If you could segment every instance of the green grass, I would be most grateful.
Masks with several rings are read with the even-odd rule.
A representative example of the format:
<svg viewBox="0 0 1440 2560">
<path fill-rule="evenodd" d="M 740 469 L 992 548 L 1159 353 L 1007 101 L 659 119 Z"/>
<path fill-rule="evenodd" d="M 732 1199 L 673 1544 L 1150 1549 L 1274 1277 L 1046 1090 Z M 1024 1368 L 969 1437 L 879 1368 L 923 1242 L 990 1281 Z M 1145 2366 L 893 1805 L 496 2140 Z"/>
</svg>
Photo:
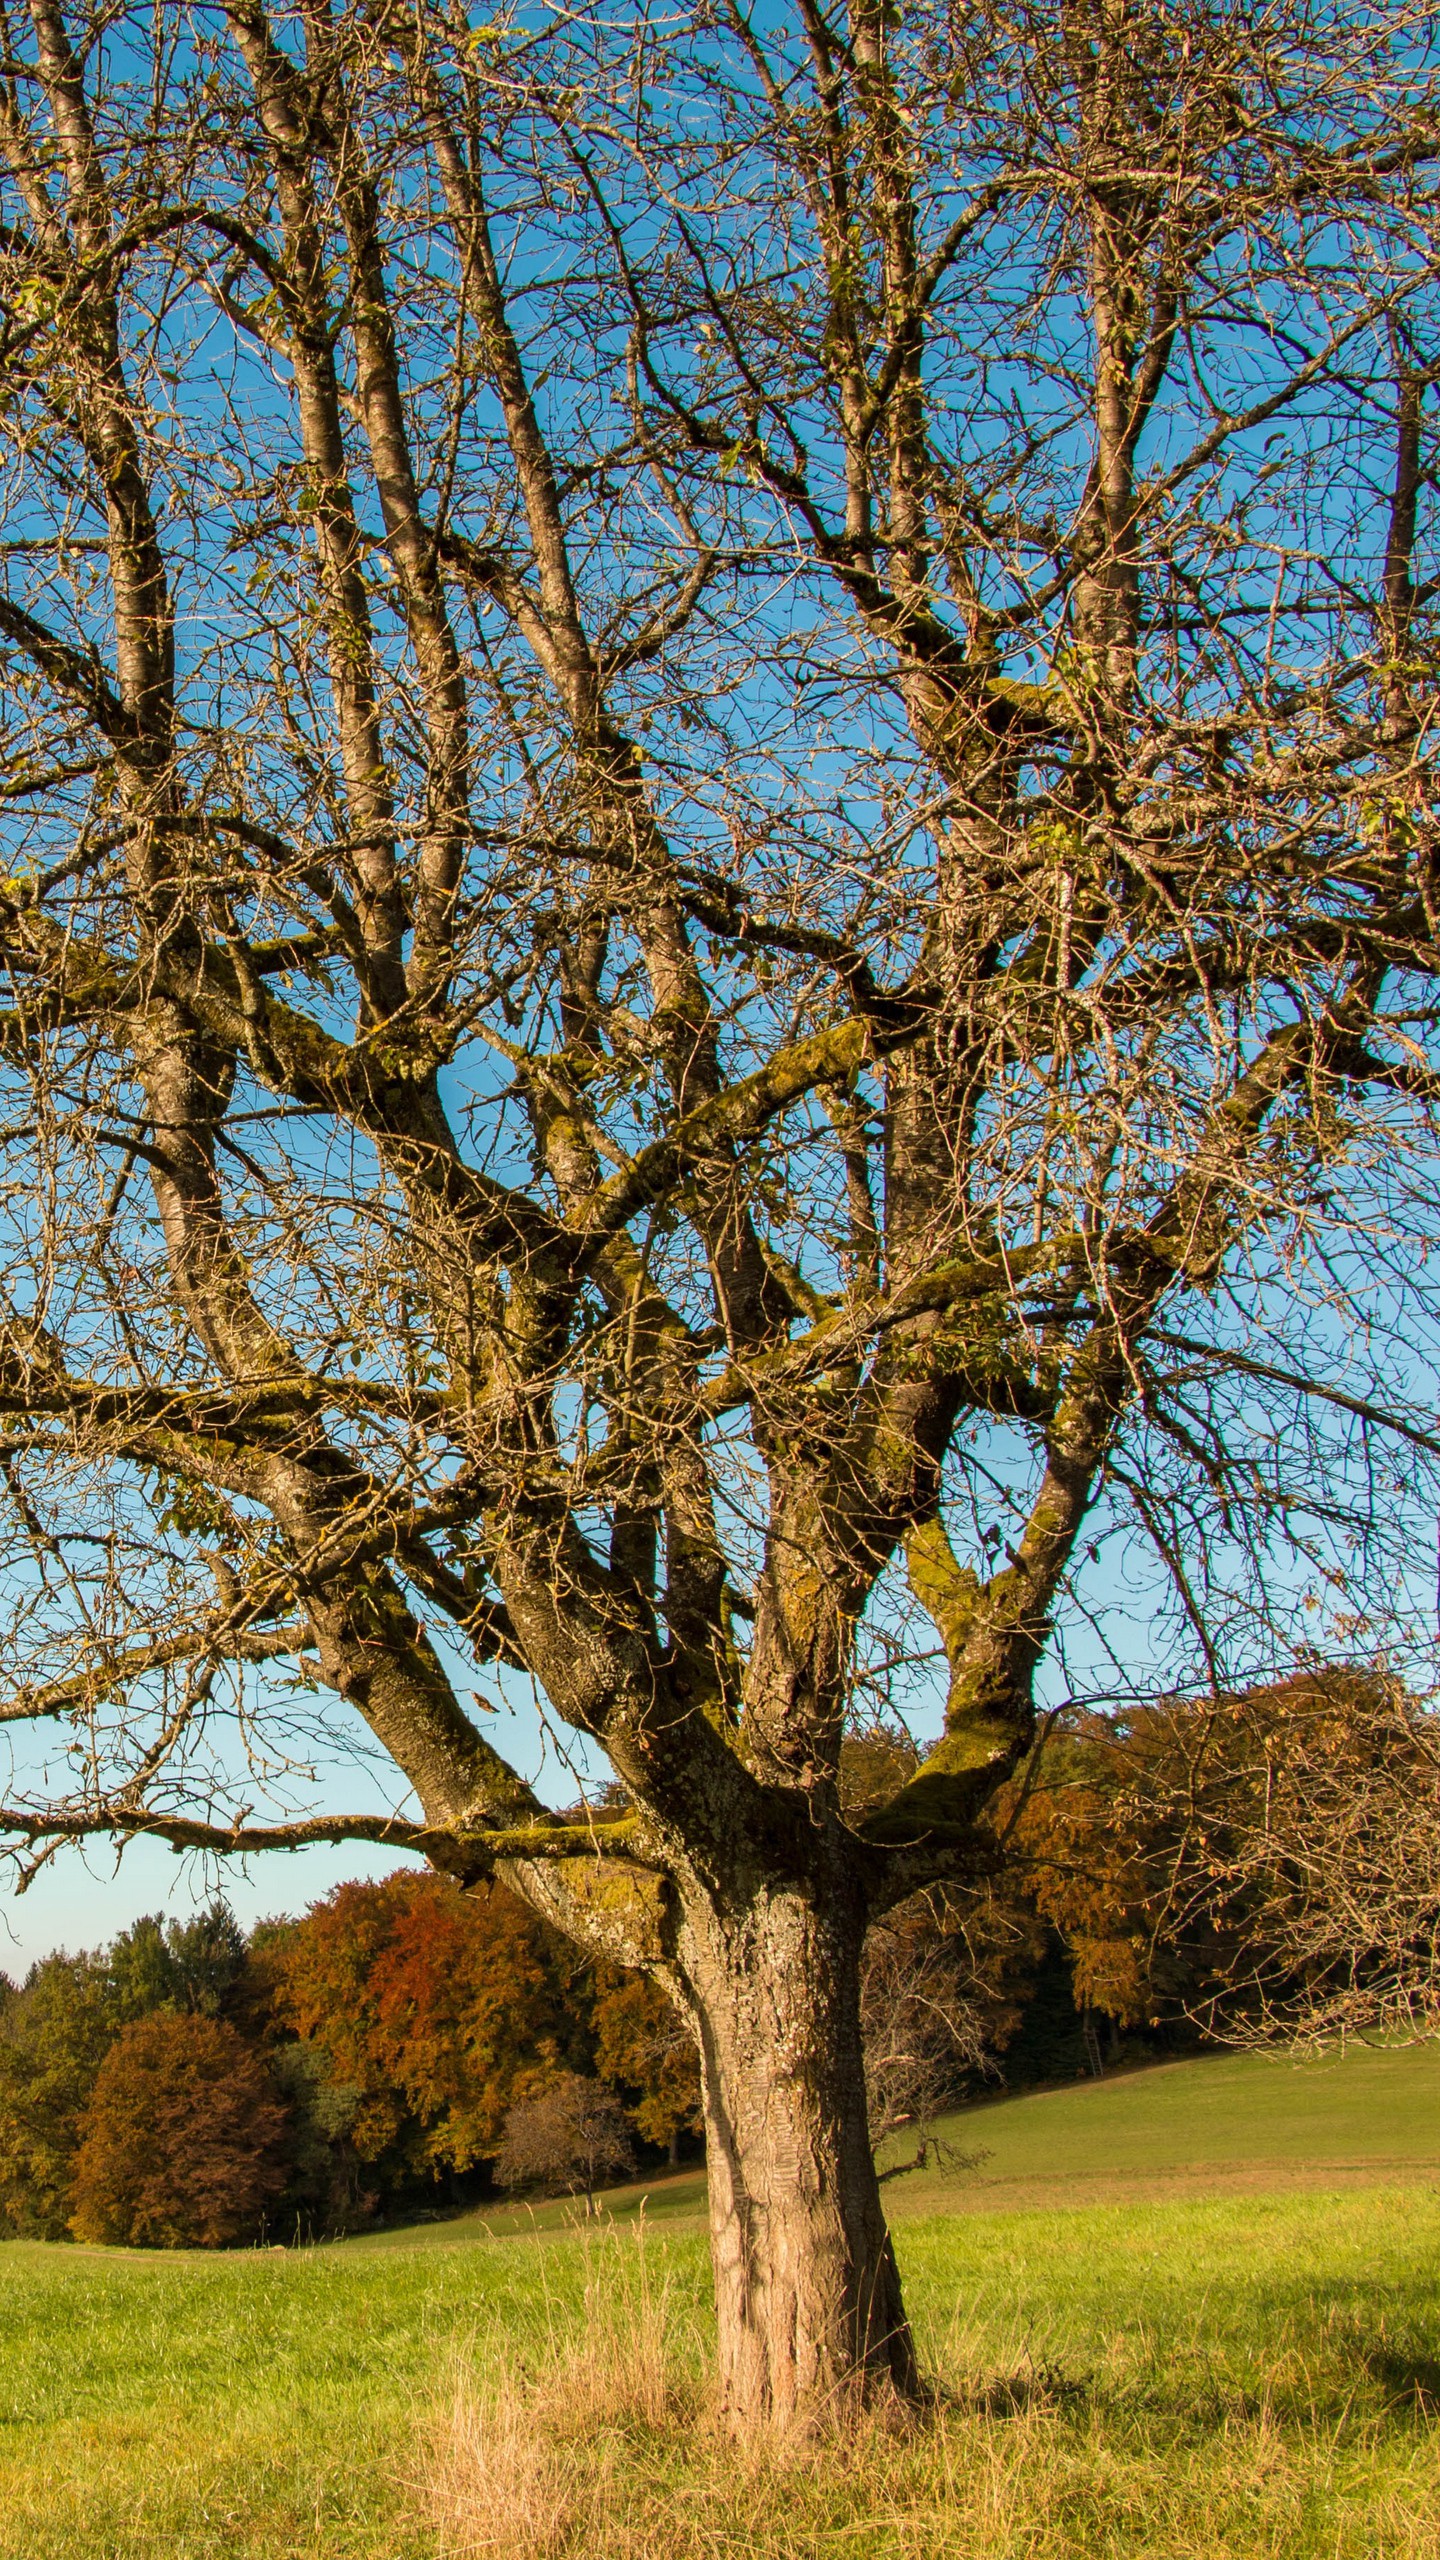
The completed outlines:
<svg viewBox="0 0 1440 2560">
<path fill-rule="evenodd" d="M 584 2547 L 706 2560 L 765 2554 L 990 2560 L 1440 2560 L 1440 2117 L 1440 2061 L 1422 2052 L 1362 2055 L 1319 2069 L 1222 2058 L 970 2111 L 955 2131 L 994 2154 L 979 2173 L 890 2184 L 907 2287 L 925 2358 L 953 2395 L 945 2416 L 909 2441 L 879 2440 L 776 2470 L 715 2454 L 693 2417 L 679 2432 L 589 2415 L 583 2429 Z M 537 2422 L 564 2436 L 565 2398 L 545 2400 L 545 2374 L 580 2325 L 585 2282 L 612 2284 L 605 2248 L 548 2212 L 528 2233 L 498 2214 L 296 2254 L 166 2257 L 10 2244 L 0 2250 L 0 2555 L 31 2560 L 220 2560 L 239 2553 L 387 2560 L 448 2547 L 416 2503 L 415 2481 L 443 2450 L 456 2375 L 522 2365 L 540 2395 Z M 645 2263 L 669 2302 L 677 2368 L 693 2372 L 704 2321 L 705 2267 L 693 2180 L 652 2191 Z"/>
<path fill-rule="evenodd" d="M 947 2210 L 992 2209 L 1000 2205 L 1119 2200 L 1223 2188 L 1272 2192 L 1298 2185 L 1440 2181 L 1440 2046 L 1353 2049 L 1344 2056 L 1212 2055 L 972 2107 L 939 2128 L 961 2152 L 989 2152 L 977 2171 L 956 2179 L 908 2176 L 890 2183 L 889 2196 L 900 2209 L 943 2203 Z"/>
</svg>

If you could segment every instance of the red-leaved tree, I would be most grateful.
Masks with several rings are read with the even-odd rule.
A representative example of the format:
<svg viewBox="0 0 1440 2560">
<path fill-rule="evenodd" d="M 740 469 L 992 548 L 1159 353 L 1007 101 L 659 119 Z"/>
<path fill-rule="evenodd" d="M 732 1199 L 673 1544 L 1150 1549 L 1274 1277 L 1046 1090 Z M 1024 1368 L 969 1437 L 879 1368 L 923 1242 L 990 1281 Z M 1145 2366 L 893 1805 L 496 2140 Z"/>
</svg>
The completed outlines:
<svg viewBox="0 0 1440 2560">
<path fill-rule="evenodd" d="M 400 1872 L 381 1882 L 342 1885 L 299 1921 L 272 1932 L 263 1960 L 273 1970 L 275 2015 L 323 2053 L 332 2078 L 359 2095 L 352 2138 L 363 2159 L 389 2157 L 407 2174 L 465 2169 L 495 2152 L 508 2107 L 540 2090 L 572 2057 L 583 2037 L 582 2015 L 570 1984 L 576 1960 L 561 1940 L 502 1887 L 463 1896 L 448 1879 L 425 1872 Z"/>
<path fill-rule="evenodd" d="M 285 2184 L 286 2114 L 263 2062 L 227 2021 L 201 2016 L 161 2012 L 137 2020 L 120 2035 L 102 2064 L 86 2114 L 73 2180 L 71 2227 L 83 2241 L 168 2248 L 231 2246 L 259 2235 L 267 2207 Z"/>
</svg>

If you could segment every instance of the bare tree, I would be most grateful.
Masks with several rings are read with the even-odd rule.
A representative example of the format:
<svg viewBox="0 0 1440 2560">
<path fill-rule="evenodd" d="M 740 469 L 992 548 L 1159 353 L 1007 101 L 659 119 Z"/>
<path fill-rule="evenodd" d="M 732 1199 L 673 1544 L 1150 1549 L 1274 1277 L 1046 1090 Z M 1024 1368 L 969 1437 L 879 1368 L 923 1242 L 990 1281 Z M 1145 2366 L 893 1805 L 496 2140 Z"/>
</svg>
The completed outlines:
<svg viewBox="0 0 1440 2560">
<path fill-rule="evenodd" d="M 1233 1696 L 1159 1703 L 1109 1773 L 1103 1796 L 1114 1833 L 1131 1844 L 1129 1922 L 1155 1973 L 1175 1972 L 1173 1949 L 1182 1949 L 1180 2000 L 1207 2033 L 1225 2042 L 1339 2042 L 1352 2035 L 1433 2036 L 1440 2025 L 1440 1738 L 1434 1713 L 1391 1675 L 1329 1669 Z"/>
<path fill-rule="evenodd" d="M 877 2153 L 889 2137 L 905 2132 L 917 2137 L 914 2158 L 897 2165 L 923 2166 L 932 2143 L 934 2119 L 959 2103 L 968 2083 L 998 2074 L 997 2051 L 1019 2023 L 1020 2011 L 985 1982 L 964 1929 L 927 1909 L 923 1901 L 878 1920 L 868 1934 L 862 1966 L 861 1995 L 867 2110 L 872 2146 Z"/>
<path fill-rule="evenodd" d="M 740 2425 L 916 2375 L 866 2133 L 858 1974 L 867 1920 L 996 1853 L 979 1816 L 1031 1744 L 1042 1661 L 1102 1679 L 1107 1596 L 1129 1651 L 1147 1595 L 1106 1574 L 1127 1522 L 1164 1579 L 1178 1645 L 1216 1683 L 1308 1600 L 1404 1641 L 1416 1513 L 1440 1441 L 1415 1392 L 1433 1338 L 1418 1241 L 1433 1232 L 1435 34 L 1425 11 L 1087 0 L 960 12 L 927 0 L 467 18 L 450 0 L 10 1 L 2 15 L 3 825 L 5 1715 L 17 1745 L 2 1821 L 22 1871 L 70 1840 L 145 1833 L 218 1855 L 354 1838 L 405 1844 L 466 1881 L 496 1869 L 583 1944 L 654 1972 L 702 2049 L 723 2398 Z M 912 1599 L 949 1676 L 942 1740 L 888 1798 L 847 1819 L 836 1776 L 847 1715 L 918 1680 Z M 553 1817 L 498 1746 L 505 1683 L 524 1680 L 622 1792 L 581 1822 Z M 305 1772 L 353 1731 L 398 1775 L 392 1810 L 314 1811 Z"/>
<path fill-rule="evenodd" d="M 622 2103 L 605 2082 L 566 2071 L 536 2097 L 516 2104 L 507 2113 L 494 2173 L 502 2186 L 568 2195 L 584 2194 L 588 2213 L 596 2190 L 633 2170 L 636 2159 Z"/>
</svg>

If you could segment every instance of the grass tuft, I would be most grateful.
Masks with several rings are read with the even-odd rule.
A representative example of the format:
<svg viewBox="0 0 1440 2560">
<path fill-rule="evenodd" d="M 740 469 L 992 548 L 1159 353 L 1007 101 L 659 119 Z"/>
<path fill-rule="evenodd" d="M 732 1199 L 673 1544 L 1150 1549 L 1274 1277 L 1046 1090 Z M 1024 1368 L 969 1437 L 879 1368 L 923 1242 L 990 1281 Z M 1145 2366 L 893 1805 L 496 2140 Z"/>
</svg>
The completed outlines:
<svg viewBox="0 0 1440 2560">
<path fill-rule="evenodd" d="M 583 2236 L 578 2326 L 574 2301 L 556 2295 L 543 2260 L 539 2272 L 545 2325 L 529 2351 L 518 2354 L 509 2328 L 495 2323 L 472 2341 L 441 2410 L 420 2427 L 426 2458 L 411 2483 L 415 2504 L 447 2552 L 506 2560 L 551 2560 L 589 2545 L 605 2514 L 626 2500 L 637 2471 L 663 2442 L 691 2432 L 702 2419 L 694 2324 L 682 2346 L 673 2282 L 662 2258 L 660 2275 L 642 2223 L 638 2230 Z"/>
<path fill-rule="evenodd" d="M 1198 2206 L 1069 2217 L 996 2219 L 988 2252 L 973 2223 L 963 2257 L 953 2224 L 911 2232 L 909 2257 L 938 2394 L 932 2411 L 901 2425 L 887 2409 L 842 2419 L 821 2443 L 767 2442 L 739 2449 L 713 2424 L 703 2383 L 693 2291 L 678 2283 L 668 2241 L 587 2243 L 580 2297 L 554 2291 L 536 2353 L 517 2357 L 505 2331 L 477 2336 L 445 2402 L 428 2416 L 416 2506 L 446 2560 L 590 2560 L 822 2560 L 1343 2560 L 1440 2560 L 1440 2434 L 1430 2393 L 1438 2333 L 1430 2268 L 1440 2235 L 1434 2198 L 1372 2198 L 1232 2209 Z M 1419 2243 L 1427 2273 L 1399 2284 L 1398 2247 Z M 941 2322 L 939 2292 L 958 2274 L 963 2294 Z M 1008 2287 L 1019 2300 L 1007 2318 L 998 2297 Z"/>
</svg>

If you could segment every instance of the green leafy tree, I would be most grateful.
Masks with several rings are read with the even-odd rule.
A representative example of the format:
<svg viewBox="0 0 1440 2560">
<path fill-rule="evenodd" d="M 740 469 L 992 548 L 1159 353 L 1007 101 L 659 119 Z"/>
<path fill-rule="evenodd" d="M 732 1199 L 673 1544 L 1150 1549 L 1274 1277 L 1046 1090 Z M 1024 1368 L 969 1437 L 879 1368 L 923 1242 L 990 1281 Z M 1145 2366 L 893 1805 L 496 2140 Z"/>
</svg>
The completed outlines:
<svg viewBox="0 0 1440 2560">
<path fill-rule="evenodd" d="M 189 1922 L 144 1915 L 101 1952 L 45 1958 L 0 2004 L 0 2214 L 12 2230 L 52 2239 L 68 2232 L 73 2165 L 81 2137 L 81 2121 L 106 2054 L 126 2024 L 162 2010 L 213 2015 L 237 1998 L 248 1975 L 246 1940 L 227 1904 L 219 1899 Z"/>
<path fill-rule="evenodd" d="M 286 2111 L 287 2123 L 283 2151 L 284 2183 L 272 2201 L 272 2227 L 278 2241 L 336 2236 L 362 2226 L 371 2219 L 380 2196 L 373 2170 L 361 2157 L 353 2138 L 360 2093 L 336 2080 L 327 2054 L 316 2044 L 287 2040 L 267 2043 L 263 2053 L 269 2073 Z"/>
<path fill-rule="evenodd" d="M 14 2233 L 51 2239 L 65 2237 L 68 2226 L 71 2174 L 84 2111 L 117 2027 L 108 1972 L 103 1957 L 59 1955 L 38 1962 L 0 2010 L 0 2214 Z"/>
<path fill-rule="evenodd" d="M 246 1938 L 227 1903 L 218 1898 L 188 1922 L 157 1914 L 143 1916 L 111 1942 L 105 1960 L 116 2018 L 123 2023 L 166 2007 L 197 2014 L 220 2015 L 235 1999 L 245 1978 L 248 1956 Z"/>
</svg>

